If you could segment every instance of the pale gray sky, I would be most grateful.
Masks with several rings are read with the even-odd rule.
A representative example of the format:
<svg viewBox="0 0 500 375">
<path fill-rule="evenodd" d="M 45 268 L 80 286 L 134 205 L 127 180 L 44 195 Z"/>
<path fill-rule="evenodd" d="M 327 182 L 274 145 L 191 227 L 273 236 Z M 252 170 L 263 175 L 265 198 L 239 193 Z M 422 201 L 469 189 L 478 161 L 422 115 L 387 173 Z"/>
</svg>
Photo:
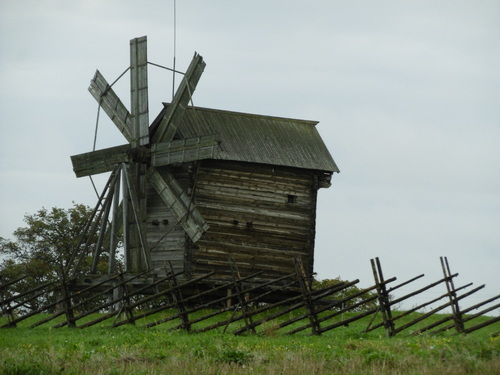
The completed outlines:
<svg viewBox="0 0 500 375">
<path fill-rule="evenodd" d="M 318 128 L 342 173 L 334 176 L 333 187 L 319 192 L 315 270 L 320 278 L 360 279 L 363 287 L 373 283 L 369 258 L 380 256 L 386 277 L 397 276 L 399 282 L 425 272 L 424 282 L 407 287 L 406 292 L 441 278 L 439 255 L 447 255 L 453 272 L 460 272 L 456 284 L 488 284 L 468 305 L 499 293 L 500 207 L 500 44 L 500 1 L 229 1 L 177 0 L 177 69 L 185 70 L 195 50 L 203 56 L 208 65 L 193 99 L 197 106 L 321 121 Z M 92 150 L 97 104 L 86 89 L 97 67 L 111 83 L 129 66 L 129 39 L 148 35 L 148 60 L 168 67 L 173 65 L 173 1 L 0 0 L 0 236 L 9 237 L 22 223 L 24 214 L 55 206 L 69 208 L 73 201 L 94 206 L 96 199 L 89 180 L 74 177 L 69 156 Z M 150 68 L 150 101 L 151 119 L 171 97 L 172 76 L 159 68 Z M 121 144 L 125 141 L 115 127 L 101 116 L 97 148 Z M 129 77 L 123 77 L 116 89 L 124 103 L 128 103 Z M 444 286 L 434 294 L 444 293 Z"/>
</svg>

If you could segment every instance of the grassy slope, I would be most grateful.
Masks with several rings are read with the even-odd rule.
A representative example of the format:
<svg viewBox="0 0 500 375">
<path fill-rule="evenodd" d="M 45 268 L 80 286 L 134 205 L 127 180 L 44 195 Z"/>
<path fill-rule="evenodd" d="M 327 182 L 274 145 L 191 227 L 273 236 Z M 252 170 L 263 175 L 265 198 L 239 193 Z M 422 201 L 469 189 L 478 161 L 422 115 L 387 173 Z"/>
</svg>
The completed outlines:
<svg viewBox="0 0 500 375">
<path fill-rule="evenodd" d="M 275 329 L 273 321 L 261 328 L 258 335 L 234 336 L 228 333 L 222 333 L 222 329 L 201 334 L 190 334 L 180 331 L 167 331 L 168 325 L 162 325 L 149 329 L 141 328 L 146 322 L 139 321 L 140 326 L 125 326 L 118 328 L 108 328 L 111 322 L 85 329 L 50 329 L 48 325 L 33 329 L 25 328 L 34 321 L 24 323 L 16 328 L 0 330 L 0 374 L 123 374 L 267 374 L 392 374 L 500 374 L 500 337 L 491 338 L 490 334 L 499 328 L 497 324 L 465 336 L 456 336 L 450 332 L 436 336 L 426 335 L 410 336 L 410 329 L 393 338 L 386 338 L 382 329 L 366 334 L 358 333 L 367 327 L 368 319 L 328 332 L 319 337 L 309 336 L 307 332 L 287 337 Z"/>
</svg>

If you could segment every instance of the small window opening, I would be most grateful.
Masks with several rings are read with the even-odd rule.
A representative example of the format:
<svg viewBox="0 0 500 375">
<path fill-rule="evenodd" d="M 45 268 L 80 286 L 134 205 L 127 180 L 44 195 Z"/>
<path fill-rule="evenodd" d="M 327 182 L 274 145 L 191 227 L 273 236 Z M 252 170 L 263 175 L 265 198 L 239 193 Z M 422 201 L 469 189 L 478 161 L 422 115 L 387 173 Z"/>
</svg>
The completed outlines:
<svg viewBox="0 0 500 375">
<path fill-rule="evenodd" d="M 287 199 L 287 203 L 296 203 L 296 196 L 294 195 L 288 195 Z"/>
</svg>

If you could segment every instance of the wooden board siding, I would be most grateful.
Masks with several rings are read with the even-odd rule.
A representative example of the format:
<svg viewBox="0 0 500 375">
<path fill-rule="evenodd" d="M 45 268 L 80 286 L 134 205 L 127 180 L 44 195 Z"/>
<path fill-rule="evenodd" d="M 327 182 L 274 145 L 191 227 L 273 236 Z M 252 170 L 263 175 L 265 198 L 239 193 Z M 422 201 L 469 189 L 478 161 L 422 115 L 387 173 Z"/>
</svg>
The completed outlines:
<svg viewBox="0 0 500 375">
<path fill-rule="evenodd" d="M 308 271 L 312 271 L 315 230 L 315 219 L 317 188 L 313 172 L 299 169 L 222 161 L 203 161 L 197 173 L 195 199 L 196 205 L 210 227 L 198 242 L 193 245 L 192 258 L 193 276 L 214 270 L 218 271 L 218 278 L 230 277 L 228 259 L 231 255 L 236 261 L 242 277 L 261 270 L 265 271 L 263 278 L 275 278 L 294 271 L 293 257 L 301 256 Z"/>
<path fill-rule="evenodd" d="M 150 184 L 147 189 L 147 208 L 148 215 L 146 225 L 148 243 L 150 250 L 152 265 L 158 275 L 165 276 L 165 261 L 171 261 L 175 272 L 180 272 L 185 270 L 186 240 L 186 233 L 173 214 L 167 207 L 153 187 Z M 187 175 L 183 172 L 176 175 L 178 182 L 183 186 L 188 185 Z"/>
</svg>

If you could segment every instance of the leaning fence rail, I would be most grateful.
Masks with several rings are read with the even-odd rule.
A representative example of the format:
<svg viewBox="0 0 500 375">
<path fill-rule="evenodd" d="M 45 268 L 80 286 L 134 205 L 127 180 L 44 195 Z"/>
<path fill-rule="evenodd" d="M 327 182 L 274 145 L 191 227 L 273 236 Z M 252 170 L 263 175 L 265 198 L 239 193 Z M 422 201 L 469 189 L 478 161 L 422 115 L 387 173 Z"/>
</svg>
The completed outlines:
<svg viewBox="0 0 500 375">
<path fill-rule="evenodd" d="M 358 284 L 359 280 L 341 282 L 319 289 L 312 288 L 313 275 L 306 273 L 300 259 L 294 259 L 295 272 L 267 282 L 257 282 L 262 272 L 242 277 L 234 260 L 228 259 L 231 278 L 200 291 L 198 287 L 214 274 L 209 273 L 187 280 L 182 277 L 184 272 L 175 272 L 170 262 L 165 264 L 165 277 L 151 279 L 151 270 L 133 275 L 121 272 L 114 275 L 103 276 L 84 287 L 75 288 L 76 279 L 61 272 L 60 280 L 46 283 L 26 291 L 14 292 L 16 286 L 28 276 L 8 281 L 0 278 L 0 313 L 8 319 L 0 328 L 16 327 L 19 322 L 43 313 L 50 313 L 28 326 L 34 328 L 59 318 L 54 328 L 67 327 L 86 328 L 113 318 L 112 327 L 140 323 L 144 329 L 169 323 L 167 330 L 181 329 L 191 332 L 204 332 L 216 329 L 230 332 L 235 335 L 256 333 L 262 326 L 272 322 L 273 328 L 289 335 L 309 330 L 312 335 L 319 335 L 364 318 L 369 318 L 368 326 L 361 334 L 383 328 L 389 338 L 418 325 L 410 334 L 435 334 L 454 329 L 458 333 L 467 334 L 500 322 L 500 317 L 492 317 L 482 322 L 471 325 L 472 321 L 500 308 L 500 303 L 493 304 L 500 296 L 498 295 L 466 308 L 461 306 L 467 298 L 486 286 L 482 285 L 465 292 L 473 283 L 455 287 L 457 273 L 452 274 L 447 257 L 440 257 L 443 278 L 404 295 L 395 297 L 394 292 L 422 278 L 422 274 L 393 286 L 396 277 L 385 279 L 379 257 L 370 261 L 375 284 L 354 293 L 345 293 Z M 434 288 L 442 287 L 444 283 L 444 293 L 404 312 L 394 310 L 394 306 Z M 282 289 L 295 290 L 293 294 L 272 302 L 265 299 Z M 452 312 L 423 326 L 422 322 L 447 308 Z M 52 296 L 51 301 L 31 310 L 25 307 L 41 299 L 48 301 L 48 295 Z M 445 299 L 440 305 L 409 320 L 411 315 Z M 142 284 L 135 283 L 138 278 L 149 280 Z M 155 319 L 147 321 L 148 316 Z"/>
</svg>

